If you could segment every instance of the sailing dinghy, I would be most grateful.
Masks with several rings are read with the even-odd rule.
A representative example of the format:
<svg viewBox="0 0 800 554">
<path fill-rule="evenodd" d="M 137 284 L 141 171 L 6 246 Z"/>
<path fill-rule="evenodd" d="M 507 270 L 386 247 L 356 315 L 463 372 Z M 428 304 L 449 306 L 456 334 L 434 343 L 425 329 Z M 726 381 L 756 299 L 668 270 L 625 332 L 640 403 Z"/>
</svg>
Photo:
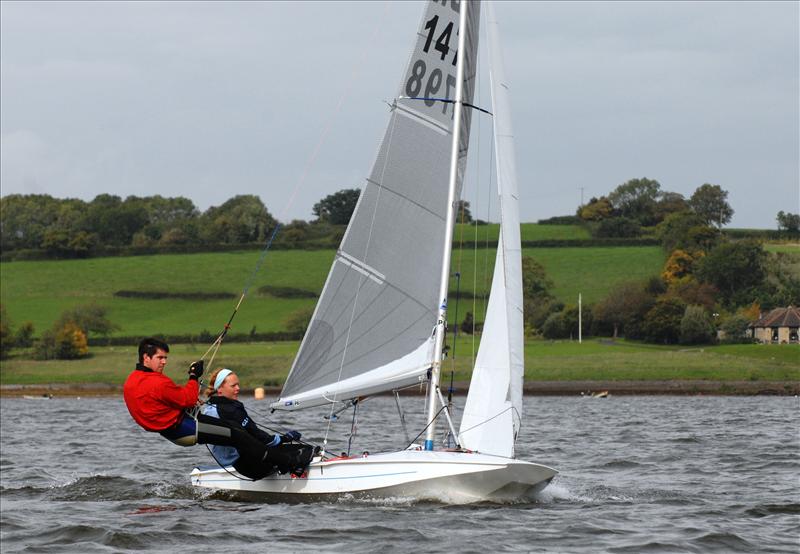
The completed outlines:
<svg viewBox="0 0 800 554">
<path fill-rule="evenodd" d="M 475 85 L 480 2 L 436 0 L 428 1 L 379 152 L 333 263 L 311 321 L 278 400 L 270 405 L 275 410 L 301 409 L 353 405 L 367 396 L 427 383 L 425 442 L 400 451 L 331 458 L 321 455 L 312 462 L 304 479 L 278 474 L 254 482 L 238 475 L 233 468 L 197 468 L 190 474 L 193 486 L 250 493 L 265 499 L 302 500 L 343 497 L 406 497 L 454 502 L 514 499 L 526 496 L 546 486 L 557 472 L 552 468 L 515 458 L 514 445 L 522 421 L 523 339 L 521 251 L 511 123 L 505 81 L 491 6 L 488 28 L 501 229 L 484 330 L 459 431 L 455 429 L 439 385 L 444 345 L 454 212 L 465 172 Z M 436 423 L 444 415 L 457 448 L 436 444 Z"/>
</svg>

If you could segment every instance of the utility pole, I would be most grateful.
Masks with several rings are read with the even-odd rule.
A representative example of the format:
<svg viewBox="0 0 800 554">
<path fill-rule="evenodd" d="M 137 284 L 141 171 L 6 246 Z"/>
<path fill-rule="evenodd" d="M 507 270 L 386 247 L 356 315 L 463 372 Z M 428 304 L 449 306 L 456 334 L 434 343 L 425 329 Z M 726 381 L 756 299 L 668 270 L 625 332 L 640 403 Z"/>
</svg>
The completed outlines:
<svg viewBox="0 0 800 554">
<path fill-rule="evenodd" d="M 578 332 L 579 344 L 582 344 L 582 296 L 579 292 L 578 305 L 579 310 L 578 315 L 578 325 L 579 323 Z"/>
</svg>

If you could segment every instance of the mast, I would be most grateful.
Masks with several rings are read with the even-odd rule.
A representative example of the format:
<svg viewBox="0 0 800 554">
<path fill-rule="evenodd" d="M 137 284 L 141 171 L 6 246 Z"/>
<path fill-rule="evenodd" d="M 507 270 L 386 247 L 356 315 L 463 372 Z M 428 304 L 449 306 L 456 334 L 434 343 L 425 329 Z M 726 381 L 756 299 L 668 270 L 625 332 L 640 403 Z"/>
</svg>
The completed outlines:
<svg viewBox="0 0 800 554">
<path fill-rule="evenodd" d="M 448 193 L 448 202 L 442 258 L 443 260 L 440 284 L 440 304 L 435 333 L 434 358 L 431 370 L 431 376 L 427 402 L 427 430 L 424 450 L 433 450 L 435 435 L 436 402 L 439 395 L 439 387 L 445 334 L 447 322 L 447 303 L 453 231 L 454 227 L 459 149 L 462 124 L 461 123 L 465 54 L 466 50 L 467 18 L 468 1 L 461 0 L 459 12 L 459 33 L 456 74 L 456 85 L 454 105 L 454 124 L 452 141 Z"/>
</svg>

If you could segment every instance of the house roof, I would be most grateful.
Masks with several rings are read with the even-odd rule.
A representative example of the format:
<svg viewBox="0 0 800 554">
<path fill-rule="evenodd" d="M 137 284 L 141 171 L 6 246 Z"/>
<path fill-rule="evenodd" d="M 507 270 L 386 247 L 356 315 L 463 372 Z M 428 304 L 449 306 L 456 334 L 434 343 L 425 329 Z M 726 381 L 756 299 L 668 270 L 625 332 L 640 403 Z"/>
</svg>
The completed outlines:
<svg viewBox="0 0 800 554">
<path fill-rule="evenodd" d="M 755 322 L 750 325 L 752 327 L 800 327 L 800 310 L 796 307 L 790 306 L 787 308 L 776 308 L 772 310 Z"/>
</svg>

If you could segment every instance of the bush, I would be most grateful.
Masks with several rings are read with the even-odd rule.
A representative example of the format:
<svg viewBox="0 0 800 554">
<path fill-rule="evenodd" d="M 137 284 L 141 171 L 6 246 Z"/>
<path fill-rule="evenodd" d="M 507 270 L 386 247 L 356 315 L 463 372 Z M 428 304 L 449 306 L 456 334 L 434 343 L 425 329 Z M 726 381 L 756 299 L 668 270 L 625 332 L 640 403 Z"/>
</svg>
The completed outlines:
<svg viewBox="0 0 800 554">
<path fill-rule="evenodd" d="M 642 234 L 642 230 L 640 226 L 636 221 L 623 217 L 617 217 L 603 220 L 594 228 L 594 236 L 600 238 L 631 238 L 638 237 Z"/>
<path fill-rule="evenodd" d="M 289 287 L 282 287 L 267 285 L 259 287 L 257 292 L 262 295 L 268 295 L 279 298 L 317 298 L 318 295 L 315 292 L 297 288 Z"/>
<path fill-rule="evenodd" d="M 749 318 L 742 314 L 737 314 L 730 317 L 723 322 L 721 326 L 722 336 L 722 341 L 731 344 L 752 342 L 752 338 L 748 336 L 748 329 L 750 322 Z"/>
<path fill-rule="evenodd" d="M 5 359 L 9 354 L 15 343 L 11 326 L 4 307 L 0 305 L 0 359 Z"/>
<path fill-rule="evenodd" d="M 467 311 L 464 319 L 458 326 L 458 330 L 466 334 L 473 334 L 475 330 L 474 325 L 473 312 Z"/>
<path fill-rule="evenodd" d="M 284 322 L 287 331 L 294 333 L 305 333 L 313 315 L 313 308 L 305 307 L 294 311 L 287 316 Z"/>
<path fill-rule="evenodd" d="M 540 330 L 550 315 L 554 313 L 559 312 L 564 309 L 564 304 L 552 298 L 547 297 L 543 298 L 528 299 L 524 300 L 524 319 L 526 328 L 532 331 L 536 331 Z"/>
<path fill-rule="evenodd" d="M 680 336 L 681 324 L 686 308 L 685 303 L 680 299 L 673 297 L 661 297 L 656 302 L 654 306 L 646 314 L 643 327 L 644 336 L 648 341 L 667 344 L 673 344 L 678 342 Z"/>
<path fill-rule="evenodd" d="M 20 348 L 27 348 L 33 346 L 33 335 L 35 330 L 33 324 L 30 322 L 24 322 L 19 328 L 15 334 L 14 341 L 14 346 Z"/>
<path fill-rule="evenodd" d="M 106 316 L 107 310 L 105 307 L 91 302 L 90 304 L 80 305 L 65 311 L 56 323 L 56 329 L 62 329 L 71 323 L 78 327 L 86 338 L 91 333 L 95 333 L 103 336 L 107 336 L 113 331 L 119 329 L 117 325 L 112 323 Z"/>
<path fill-rule="evenodd" d="M 689 305 L 686 308 L 680 324 L 680 343 L 689 345 L 694 344 L 708 344 L 714 342 L 715 338 L 715 332 L 714 327 L 710 321 L 706 312 L 702 306 L 694 305 Z"/>
<path fill-rule="evenodd" d="M 565 321 L 564 315 L 563 311 L 550 314 L 542 326 L 542 333 L 545 338 L 552 339 L 567 338 L 569 334 Z"/>
<path fill-rule="evenodd" d="M 579 225 L 583 222 L 578 216 L 570 215 L 565 215 L 563 216 L 556 216 L 545 219 L 539 220 L 538 219 L 537 224 L 560 225 Z"/>
<path fill-rule="evenodd" d="M 88 343 L 86 335 L 80 327 L 73 322 L 68 322 L 61 325 L 58 325 L 44 333 L 41 340 L 36 345 L 34 355 L 37 359 L 77 359 L 88 355 Z"/>
</svg>

